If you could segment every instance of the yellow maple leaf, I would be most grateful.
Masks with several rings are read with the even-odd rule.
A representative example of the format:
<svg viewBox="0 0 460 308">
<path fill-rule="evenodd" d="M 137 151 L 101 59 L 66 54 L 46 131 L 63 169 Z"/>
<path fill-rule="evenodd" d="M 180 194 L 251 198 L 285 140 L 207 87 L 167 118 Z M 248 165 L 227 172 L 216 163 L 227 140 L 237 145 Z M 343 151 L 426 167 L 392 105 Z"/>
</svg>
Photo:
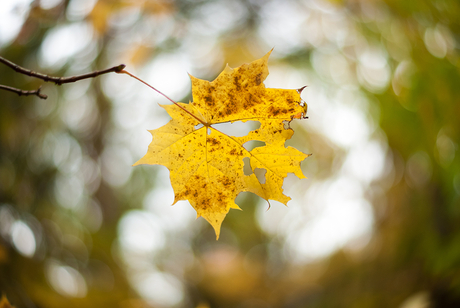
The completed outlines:
<svg viewBox="0 0 460 308">
<path fill-rule="evenodd" d="M 227 66 L 221 74 L 212 82 L 199 79 L 191 76 L 193 101 L 188 104 L 180 103 L 162 106 L 172 118 L 169 123 L 158 129 L 150 131 L 153 138 L 146 155 L 134 164 L 153 164 L 164 165 L 169 169 L 171 182 L 175 195 L 174 203 L 180 200 L 188 200 L 197 212 L 197 217 L 203 216 L 213 227 L 218 239 L 222 222 L 230 208 L 239 209 L 234 200 L 240 192 L 250 191 L 267 200 L 276 200 L 285 204 L 291 199 L 283 194 L 282 184 L 288 173 L 293 173 L 300 178 L 305 178 L 300 168 L 300 163 L 308 156 L 292 147 L 285 147 L 285 143 L 294 133 L 290 127 L 285 128 L 286 122 L 305 114 L 306 106 L 300 97 L 300 90 L 273 89 L 266 88 L 263 82 L 269 73 L 267 63 L 270 52 L 262 58 L 234 69 Z M 260 121 L 261 126 L 244 137 L 230 136 L 219 131 L 218 123 L 244 121 Z M 246 156 L 250 161 L 251 170 L 266 169 L 265 182 L 261 183 L 255 174 L 245 175 L 243 171 L 243 160 Z M 252 140 L 262 141 L 266 144 L 249 151 L 242 144 Z"/>
</svg>

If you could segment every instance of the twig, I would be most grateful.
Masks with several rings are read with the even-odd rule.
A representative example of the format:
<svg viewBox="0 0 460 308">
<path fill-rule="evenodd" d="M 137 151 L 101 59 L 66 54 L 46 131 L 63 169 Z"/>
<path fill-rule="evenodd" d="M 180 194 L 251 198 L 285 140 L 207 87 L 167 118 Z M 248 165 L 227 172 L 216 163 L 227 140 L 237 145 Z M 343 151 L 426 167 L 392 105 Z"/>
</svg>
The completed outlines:
<svg viewBox="0 0 460 308">
<path fill-rule="evenodd" d="M 84 79 L 96 77 L 100 75 L 112 72 L 119 72 L 124 69 L 127 65 L 122 64 L 103 70 L 75 76 L 67 77 L 56 77 L 50 76 L 29 70 L 22 67 L 0 56 L 0 62 L 8 66 L 13 69 L 17 72 L 25 75 L 41 79 L 47 82 L 53 82 L 58 85 L 74 82 Z"/>
<path fill-rule="evenodd" d="M 24 68 L 0 56 L 0 62 L 11 68 L 17 72 L 22 74 L 44 80 L 46 82 L 54 82 L 57 86 L 66 83 L 70 83 L 85 79 L 97 77 L 97 76 L 108 73 L 113 72 L 119 73 L 127 66 L 123 64 L 99 71 L 96 71 L 80 75 L 67 77 L 56 77 L 50 76 L 30 70 Z M 0 85 L 0 89 L 10 91 L 16 93 L 21 96 L 22 95 L 36 95 L 42 99 L 46 99 L 47 95 L 40 93 L 40 88 L 34 91 L 26 91 L 3 85 Z"/>
<path fill-rule="evenodd" d="M 22 90 L 15 88 L 3 85 L 0 85 L 0 89 L 10 91 L 15 93 L 19 95 L 20 96 L 25 95 L 23 96 L 35 95 L 41 98 L 42 99 L 47 99 L 47 95 L 40 93 L 41 89 L 41 86 L 39 89 L 32 91 L 28 91 Z"/>
</svg>

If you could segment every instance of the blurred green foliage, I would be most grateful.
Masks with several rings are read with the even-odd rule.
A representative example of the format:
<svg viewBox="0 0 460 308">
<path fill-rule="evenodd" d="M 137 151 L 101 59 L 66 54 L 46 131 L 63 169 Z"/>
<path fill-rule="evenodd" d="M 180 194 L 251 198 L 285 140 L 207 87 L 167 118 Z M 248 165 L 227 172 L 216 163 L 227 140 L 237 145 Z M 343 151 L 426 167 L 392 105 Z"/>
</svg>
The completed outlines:
<svg viewBox="0 0 460 308">
<path fill-rule="evenodd" d="M 457 0 L 421 1 L 269 1 L 232 1 L 234 7 L 223 1 L 139 1 L 117 0 L 79 1 L 19 1 L 16 10 L 25 12 L 21 28 L 11 40 L 1 42 L 0 55 L 24 67 L 57 76 L 67 76 L 104 68 L 125 62 L 130 69 L 144 73 L 142 67 L 158 57 L 195 49 L 192 67 L 202 76 L 211 79 L 228 63 L 233 66 L 259 58 L 276 43 L 264 31 L 282 12 L 274 11 L 267 15 L 263 8 L 270 5 L 295 6 L 312 21 L 317 20 L 323 37 L 314 42 L 315 32 L 305 30 L 284 38 L 287 44 L 275 47 L 281 54 L 273 62 L 296 69 L 312 80 L 322 80 L 331 91 L 340 87 L 315 65 L 315 54 L 338 52 L 351 68 L 350 87 L 357 87 L 369 103 L 368 115 L 377 125 L 376 134 L 388 144 L 386 174 L 371 183 L 364 192 L 374 211 L 373 233 L 368 243 L 356 251 L 345 248 L 311 262 L 296 262 L 285 252 L 287 237 L 267 233 L 258 225 L 255 195 L 243 194 L 238 200 L 245 212 L 230 211 L 222 230 L 221 239 L 215 243 L 212 228 L 196 221 L 166 232 L 170 220 L 142 213 L 151 187 L 163 187 L 165 173 L 149 167 L 126 169 L 136 160 L 125 147 L 134 136 L 122 134 L 128 129 L 116 119 L 128 117 L 130 108 L 118 113 L 121 100 L 129 101 L 139 88 L 126 89 L 126 79 L 110 76 L 93 79 L 80 85 L 43 85 L 48 101 L 1 91 L 0 114 L 0 289 L 16 307 L 366 307 L 460 307 L 460 90 L 460 4 Z M 297 132 L 293 140 L 304 152 L 314 152 L 312 160 L 304 163 L 310 182 L 333 178 L 346 151 L 318 131 L 309 131 L 307 126 L 293 126 Z M 90 25 L 92 37 L 86 47 L 62 59 L 46 59 L 46 39 L 51 32 L 76 23 Z M 337 14 L 365 39 L 336 48 L 327 38 L 329 33 L 341 30 L 326 18 L 325 14 Z M 0 83 L 26 90 L 37 89 L 43 82 L 17 73 L 0 64 Z M 146 252 L 135 240 L 141 230 L 150 230 L 146 240 L 163 233 L 156 253 Z M 384 65 L 356 56 L 362 46 L 378 46 L 386 56 Z M 378 83 L 382 75 L 367 77 L 359 73 L 360 65 L 367 60 L 377 70 L 388 66 L 388 82 Z M 123 252 L 123 223 L 134 230 L 128 242 L 134 249 Z M 127 212 L 151 222 L 144 225 L 129 224 Z M 315 113 L 315 101 L 308 101 L 310 119 L 321 117 Z M 140 287 L 140 277 L 149 270 L 154 272 L 147 282 Z M 62 51 L 71 50 L 73 37 L 70 31 Z M 155 105 L 159 97 L 143 98 L 145 104 Z M 189 93 L 181 93 L 183 102 L 191 98 Z M 290 27 L 290 19 L 283 19 L 280 23 Z M 154 201 L 167 198 L 156 193 Z M 205 22 L 209 14 L 219 17 Z"/>
</svg>

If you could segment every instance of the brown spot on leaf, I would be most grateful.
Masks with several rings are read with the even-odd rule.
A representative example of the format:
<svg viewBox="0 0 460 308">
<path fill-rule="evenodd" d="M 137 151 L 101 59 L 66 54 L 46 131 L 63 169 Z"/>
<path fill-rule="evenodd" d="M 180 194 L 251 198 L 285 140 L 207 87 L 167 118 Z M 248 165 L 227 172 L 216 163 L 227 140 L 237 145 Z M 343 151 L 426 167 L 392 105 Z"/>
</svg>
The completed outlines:
<svg viewBox="0 0 460 308">
<path fill-rule="evenodd" d="M 268 109 L 268 113 L 274 116 L 277 116 L 280 112 L 280 110 L 276 108 L 275 108 L 272 106 L 271 105 Z"/>
<path fill-rule="evenodd" d="M 221 142 L 214 138 L 209 137 L 208 139 L 207 137 L 207 142 L 214 146 L 222 144 L 221 143 Z"/>
<path fill-rule="evenodd" d="M 232 184 L 232 181 L 227 177 L 225 176 L 218 179 L 218 180 L 222 185 L 226 187 Z"/>
<path fill-rule="evenodd" d="M 262 82 L 262 77 L 260 72 L 255 78 L 255 81 L 256 85 L 260 85 Z"/>
<path fill-rule="evenodd" d="M 204 97 L 205 102 L 208 107 L 213 107 L 215 106 L 215 102 L 212 96 L 213 95 L 208 95 Z"/>
<path fill-rule="evenodd" d="M 229 104 L 233 104 L 234 106 L 235 98 L 233 94 L 233 92 L 228 92 L 228 94 L 227 94 L 229 99 L 228 102 Z"/>
<path fill-rule="evenodd" d="M 223 195 L 224 197 L 224 194 L 220 191 L 217 192 L 218 195 L 217 200 L 222 203 L 224 199 Z"/>
<path fill-rule="evenodd" d="M 239 76 L 234 76 L 233 81 L 233 83 L 237 91 L 241 91 L 240 78 Z"/>
</svg>

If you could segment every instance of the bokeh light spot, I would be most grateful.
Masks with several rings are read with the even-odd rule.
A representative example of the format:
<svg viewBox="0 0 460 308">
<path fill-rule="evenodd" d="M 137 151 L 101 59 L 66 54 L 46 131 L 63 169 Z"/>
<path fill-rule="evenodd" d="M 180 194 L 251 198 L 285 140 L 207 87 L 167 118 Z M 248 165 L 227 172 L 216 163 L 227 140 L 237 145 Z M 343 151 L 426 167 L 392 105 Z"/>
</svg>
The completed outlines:
<svg viewBox="0 0 460 308">
<path fill-rule="evenodd" d="M 120 220 L 118 228 L 120 244 L 122 249 L 135 253 L 150 253 L 162 248 L 165 243 L 165 240 L 163 232 L 160 227 L 160 223 L 156 217 L 152 214 L 144 211 L 135 210 L 126 213 Z"/>
<path fill-rule="evenodd" d="M 136 280 L 135 286 L 139 293 L 145 298 L 162 307 L 173 307 L 179 304 L 183 299 L 183 286 L 179 280 L 170 274 L 153 271 L 152 272 L 139 275 Z"/>
<path fill-rule="evenodd" d="M 18 252 L 27 257 L 32 257 L 36 250 L 36 242 L 34 234 L 27 224 L 22 221 L 15 221 L 11 227 L 11 235 L 12 241 L 14 245 Z"/>
<path fill-rule="evenodd" d="M 60 294 L 65 296 L 81 298 L 86 296 L 87 292 L 87 287 L 86 282 L 83 276 L 75 269 L 69 266 L 64 266 L 54 261 L 49 261 L 46 274 L 49 281 L 52 287 Z"/>
</svg>

